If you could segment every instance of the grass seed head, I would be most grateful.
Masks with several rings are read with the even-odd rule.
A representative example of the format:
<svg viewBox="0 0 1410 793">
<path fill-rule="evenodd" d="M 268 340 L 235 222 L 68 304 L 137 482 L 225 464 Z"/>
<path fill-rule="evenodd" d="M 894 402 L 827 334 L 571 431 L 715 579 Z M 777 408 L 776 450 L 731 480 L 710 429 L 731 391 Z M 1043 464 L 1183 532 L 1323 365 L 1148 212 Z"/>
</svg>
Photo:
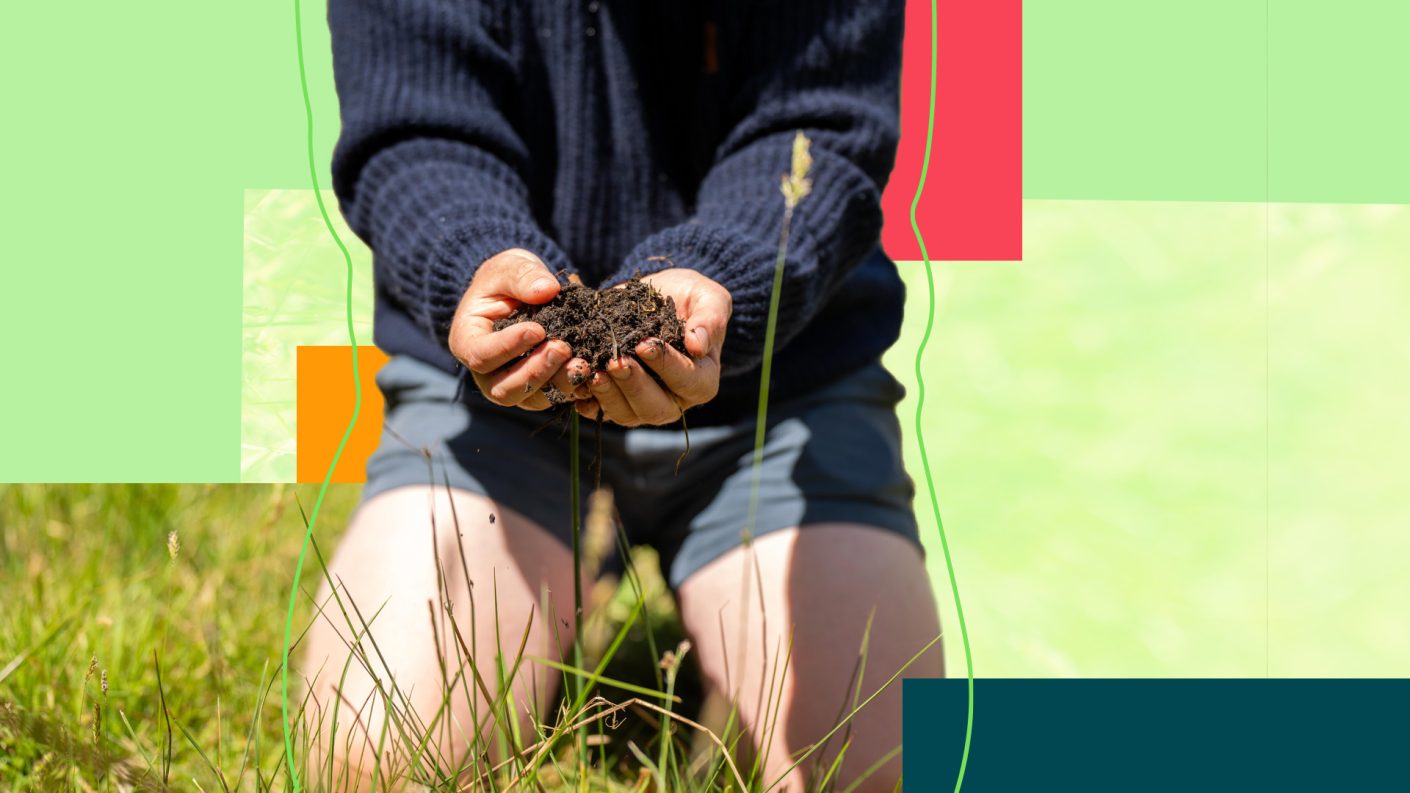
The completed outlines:
<svg viewBox="0 0 1410 793">
<path fill-rule="evenodd" d="M 812 164 L 812 158 L 809 151 L 811 141 L 799 130 L 793 141 L 790 173 L 783 176 L 781 189 L 785 200 L 785 207 L 790 210 L 797 206 L 811 191 L 812 182 L 809 176 Z"/>
<path fill-rule="evenodd" d="M 678 671 L 680 665 L 684 658 L 691 648 L 691 644 L 689 640 L 682 640 L 674 651 L 669 650 L 665 652 L 660 662 L 660 668 L 669 673 L 673 673 Z"/>
</svg>

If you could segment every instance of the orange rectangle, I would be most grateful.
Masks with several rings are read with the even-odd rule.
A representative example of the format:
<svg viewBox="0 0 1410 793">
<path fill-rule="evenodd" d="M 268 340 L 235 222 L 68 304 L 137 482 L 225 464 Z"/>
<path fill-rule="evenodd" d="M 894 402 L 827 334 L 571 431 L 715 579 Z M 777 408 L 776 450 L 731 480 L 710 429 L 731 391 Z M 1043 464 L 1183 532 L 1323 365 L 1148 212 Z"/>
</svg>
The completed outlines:
<svg viewBox="0 0 1410 793">
<path fill-rule="evenodd" d="M 300 483 L 322 483 L 352 418 L 355 404 L 352 346 L 298 346 L 296 352 L 296 480 Z M 355 423 L 334 469 L 331 481 L 335 483 L 364 483 L 366 461 L 378 444 L 383 423 L 384 400 L 375 383 L 375 375 L 388 360 L 388 356 L 375 346 L 359 346 L 357 380 L 361 388 L 361 406 Z"/>
</svg>

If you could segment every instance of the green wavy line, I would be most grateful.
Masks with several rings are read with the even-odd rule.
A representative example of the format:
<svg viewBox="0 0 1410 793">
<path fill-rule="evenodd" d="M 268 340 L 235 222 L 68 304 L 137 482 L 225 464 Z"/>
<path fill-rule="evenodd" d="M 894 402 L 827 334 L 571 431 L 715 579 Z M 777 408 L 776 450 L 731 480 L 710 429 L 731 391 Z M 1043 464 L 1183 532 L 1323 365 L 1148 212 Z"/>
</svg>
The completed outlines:
<svg viewBox="0 0 1410 793">
<path fill-rule="evenodd" d="M 928 300 L 926 324 L 915 358 L 915 371 L 917 383 L 917 400 L 915 416 L 916 436 L 928 493 L 939 534 L 956 611 L 965 655 L 967 679 L 967 718 L 963 750 L 954 790 L 957 793 L 961 790 L 971 749 L 974 712 L 974 678 L 971 648 L 953 564 L 924 440 L 923 417 L 925 390 L 922 362 L 924 353 L 933 329 L 936 302 L 932 266 L 916 216 L 926 181 L 932 150 L 935 118 L 936 68 L 938 39 L 936 0 L 930 0 L 930 61 L 927 128 L 924 154 L 918 184 L 910 206 L 909 218 L 925 267 Z"/>
<path fill-rule="evenodd" d="M 353 265 L 350 252 L 335 228 L 323 199 L 318 179 L 318 171 L 314 145 L 314 118 L 308 85 L 303 44 L 301 0 L 294 0 L 295 35 L 300 84 L 306 119 L 306 149 L 309 174 L 316 202 L 325 227 L 343 256 L 346 276 L 345 313 L 349 342 L 351 349 L 354 404 L 351 416 L 330 463 L 309 516 L 290 590 L 284 637 L 281 672 L 281 702 L 287 766 L 294 793 L 300 790 L 293 752 L 292 727 L 289 714 L 288 677 L 293 621 L 301 575 L 310 541 L 331 479 L 360 414 L 362 403 L 362 393 L 358 361 L 358 349 L 352 313 Z"/>
<path fill-rule="evenodd" d="M 332 222 L 319 186 L 314 145 L 313 111 L 308 86 L 303 42 L 301 0 L 294 0 L 296 50 L 306 122 L 306 150 L 310 178 L 318 208 L 326 229 L 344 258 L 346 278 L 345 315 L 351 349 L 354 396 L 353 412 L 324 477 L 310 515 L 292 582 L 286 620 L 281 669 L 281 702 L 287 767 L 295 793 L 300 789 L 293 754 L 292 728 L 288 704 L 288 666 L 298 589 L 307 551 L 331 478 L 360 414 L 362 395 L 358 366 L 358 350 L 352 314 L 352 291 L 353 269 L 351 255 Z M 966 733 L 961 762 L 954 791 L 961 791 L 971 747 L 974 710 L 974 682 L 972 653 L 955 573 L 924 441 L 923 418 L 925 391 L 922 361 L 934 325 L 935 299 L 932 264 L 916 218 L 917 209 L 924 190 L 933 145 L 936 81 L 937 19 L 936 0 L 930 0 L 930 63 L 925 151 L 916 191 L 910 204 L 909 219 L 925 265 L 928 301 L 926 324 L 916 356 L 915 367 L 917 382 L 916 435 L 929 497 L 939 533 L 964 647 L 968 685 Z"/>
</svg>

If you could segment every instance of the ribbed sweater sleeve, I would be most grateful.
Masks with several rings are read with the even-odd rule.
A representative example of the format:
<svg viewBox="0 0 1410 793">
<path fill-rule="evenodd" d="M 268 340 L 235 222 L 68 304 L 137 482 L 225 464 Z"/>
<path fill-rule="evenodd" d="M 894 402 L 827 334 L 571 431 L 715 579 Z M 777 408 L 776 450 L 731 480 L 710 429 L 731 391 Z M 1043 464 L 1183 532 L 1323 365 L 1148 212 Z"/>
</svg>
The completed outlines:
<svg viewBox="0 0 1410 793">
<path fill-rule="evenodd" d="M 349 225 L 373 250 L 378 287 L 444 348 L 454 310 L 481 261 L 505 249 L 521 247 L 538 254 L 552 270 L 570 269 L 568 259 L 534 219 L 528 188 L 529 151 L 505 111 L 516 88 L 515 65 L 502 35 L 500 14 L 485 3 L 448 0 L 329 0 L 335 82 L 341 106 L 342 131 L 333 156 L 333 185 Z"/>
<path fill-rule="evenodd" d="M 904 5 L 903 0 L 831 0 L 802 6 L 769 0 L 753 0 L 720 21 L 719 50 L 722 67 L 733 73 L 729 108 L 734 119 L 696 196 L 694 216 L 687 222 L 652 234 L 635 247 L 609 283 L 675 266 L 691 267 L 725 286 L 735 299 L 722 362 L 725 375 L 747 371 L 760 364 L 783 212 L 780 177 L 789 170 L 793 134 L 799 129 L 811 139 L 813 191 L 794 212 L 782 287 L 776 346 L 782 347 L 815 315 L 835 288 L 877 244 L 881 227 L 880 195 L 894 162 L 898 137 L 899 75 Z"/>
</svg>

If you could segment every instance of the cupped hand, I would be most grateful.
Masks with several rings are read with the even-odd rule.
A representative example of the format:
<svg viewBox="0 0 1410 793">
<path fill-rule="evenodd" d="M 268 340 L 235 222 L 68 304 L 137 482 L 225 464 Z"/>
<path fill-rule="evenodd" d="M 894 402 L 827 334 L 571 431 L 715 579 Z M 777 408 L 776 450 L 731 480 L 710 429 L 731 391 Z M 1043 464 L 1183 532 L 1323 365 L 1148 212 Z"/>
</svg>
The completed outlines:
<svg viewBox="0 0 1410 793">
<path fill-rule="evenodd" d="M 608 363 L 605 372 L 594 372 L 589 381 L 591 396 L 575 403 L 579 414 L 595 420 L 600 414 L 606 419 L 622 426 L 663 425 L 679 419 L 685 409 L 708 402 L 718 394 L 721 352 L 732 309 L 732 297 L 723 286 L 696 271 L 682 268 L 672 268 L 642 278 L 665 296 L 674 299 L 676 310 L 684 329 L 685 354 L 657 339 L 645 339 L 634 350 L 636 358 L 624 355 Z"/>
<path fill-rule="evenodd" d="M 591 371 L 586 362 L 572 357 L 570 345 L 560 340 L 545 341 L 545 329 L 536 322 L 522 322 L 495 332 L 494 322 L 508 316 L 523 304 L 543 304 L 554 298 L 562 288 L 556 277 L 536 255 L 524 249 L 509 249 L 482 262 L 458 306 L 449 333 L 449 348 L 453 355 L 469 369 L 479 390 L 493 403 L 542 411 L 552 405 L 541 389 L 550 383 L 569 398 L 580 399 L 590 396 L 585 383 Z"/>
</svg>

